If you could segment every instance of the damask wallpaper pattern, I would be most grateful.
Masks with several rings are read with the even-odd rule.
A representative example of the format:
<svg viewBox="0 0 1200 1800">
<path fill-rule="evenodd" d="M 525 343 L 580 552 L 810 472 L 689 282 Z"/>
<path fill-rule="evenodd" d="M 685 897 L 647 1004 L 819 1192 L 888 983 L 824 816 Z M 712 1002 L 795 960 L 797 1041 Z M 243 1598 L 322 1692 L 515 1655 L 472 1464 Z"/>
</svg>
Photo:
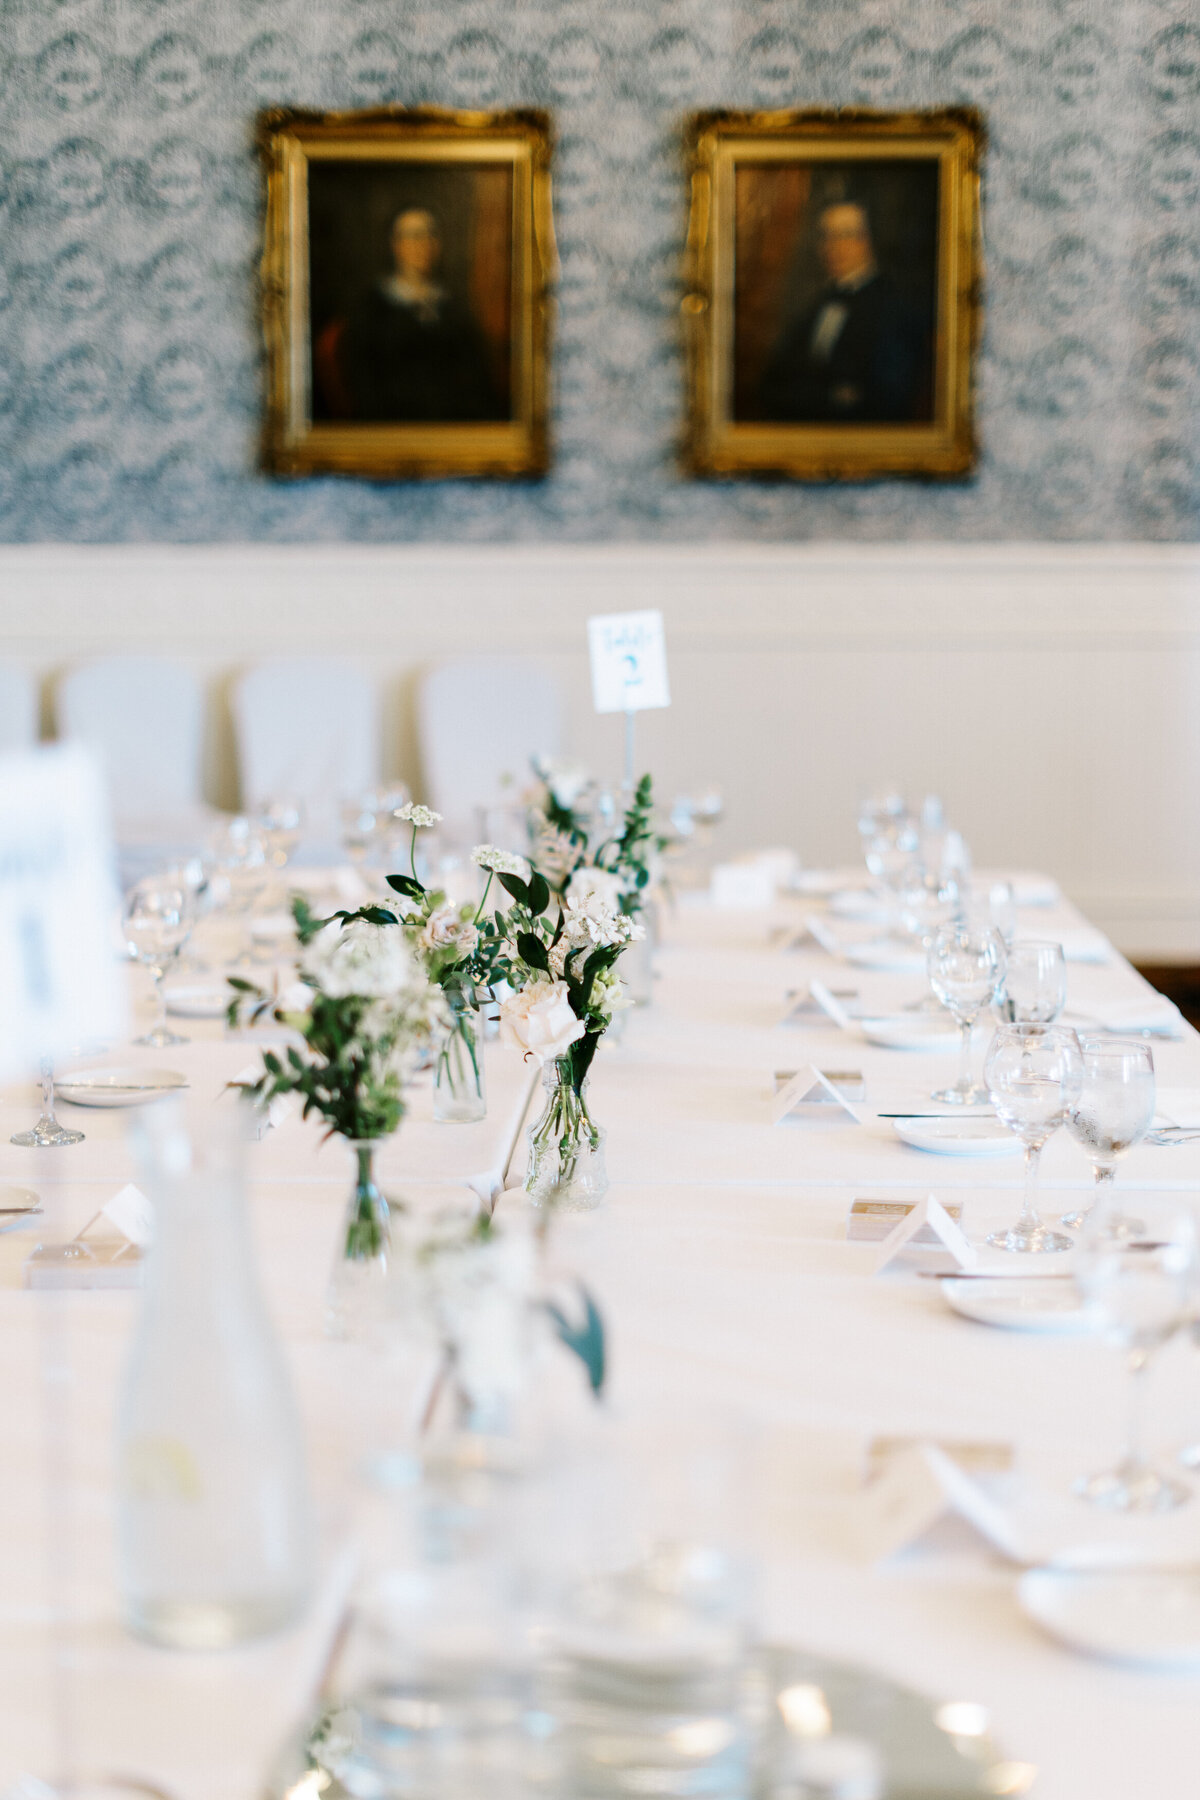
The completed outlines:
<svg viewBox="0 0 1200 1800">
<path fill-rule="evenodd" d="M 440 0 L 0 0 L 0 540 L 830 539 L 835 538 L 1200 538 L 1200 24 L 1188 0 Z M 981 371 L 982 471 L 973 483 L 946 488 L 889 482 L 832 490 L 766 482 L 689 483 L 674 464 L 683 398 L 677 315 L 686 197 L 678 139 L 683 115 L 697 106 L 926 105 L 954 102 L 983 106 L 992 132 L 985 193 L 988 317 Z M 261 376 L 255 289 L 262 204 L 251 122 L 261 105 L 365 106 L 394 100 L 476 106 L 545 104 L 557 115 L 556 216 L 562 266 L 555 351 L 554 473 L 540 484 L 272 482 L 253 470 Z"/>
</svg>

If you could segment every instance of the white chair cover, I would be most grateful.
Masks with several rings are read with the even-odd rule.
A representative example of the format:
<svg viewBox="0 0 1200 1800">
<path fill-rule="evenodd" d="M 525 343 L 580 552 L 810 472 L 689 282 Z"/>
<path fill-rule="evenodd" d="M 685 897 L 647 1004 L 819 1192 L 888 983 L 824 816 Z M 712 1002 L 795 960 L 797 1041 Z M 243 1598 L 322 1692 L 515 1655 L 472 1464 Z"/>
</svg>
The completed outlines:
<svg viewBox="0 0 1200 1800">
<path fill-rule="evenodd" d="M 508 805 L 529 781 L 532 756 L 556 757 L 561 753 L 563 705 L 557 681 L 538 664 L 516 659 L 483 657 L 447 662 L 424 676 L 418 690 L 418 734 L 423 776 L 423 798 L 444 816 L 451 831 L 463 837 L 475 835 L 479 809 Z"/>
<path fill-rule="evenodd" d="M 37 695 L 34 681 L 25 671 L 10 665 L 0 665 L 0 752 L 17 750 L 31 747 L 37 741 Z"/>
<path fill-rule="evenodd" d="M 59 736 L 82 740 L 95 750 L 107 776 L 119 836 L 125 822 L 193 815 L 201 808 L 202 776 L 203 704 L 199 680 L 186 666 L 168 658 L 130 654 L 99 659 L 71 671 L 59 684 L 56 710 Z"/>
<path fill-rule="evenodd" d="M 250 808 L 274 798 L 297 796 L 325 827 L 332 819 L 336 801 L 377 788 L 380 780 L 379 700 L 372 683 L 359 669 L 336 658 L 297 657 L 276 659 L 254 666 L 235 683 L 231 697 L 238 752 L 243 806 Z"/>
</svg>

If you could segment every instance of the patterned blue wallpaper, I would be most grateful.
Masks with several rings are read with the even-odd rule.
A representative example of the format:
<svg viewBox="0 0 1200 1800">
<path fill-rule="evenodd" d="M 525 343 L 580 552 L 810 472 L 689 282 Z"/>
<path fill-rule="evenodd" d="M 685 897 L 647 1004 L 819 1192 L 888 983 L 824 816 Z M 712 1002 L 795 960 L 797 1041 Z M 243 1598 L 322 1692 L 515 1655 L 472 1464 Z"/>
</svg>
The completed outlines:
<svg viewBox="0 0 1200 1800">
<path fill-rule="evenodd" d="M 1193 539 L 1200 536 L 1200 35 L 1192 0 L 428 0 L 0 0 L 0 540 L 943 538 Z M 676 319 L 685 198 L 678 147 L 680 117 L 695 106 L 978 103 L 993 135 L 985 195 L 990 309 L 982 368 L 983 467 L 977 482 L 952 489 L 888 482 L 847 489 L 684 481 L 673 463 L 683 392 Z M 250 121 L 262 104 L 365 105 L 389 101 L 549 105 L 557 116 L 556 206 L 562 265 L 555 370 L 555 472 L 540 484 L 271 482 L 253 472 L 261 373 L 253 292 L 262 205 Z"/>
</svg>

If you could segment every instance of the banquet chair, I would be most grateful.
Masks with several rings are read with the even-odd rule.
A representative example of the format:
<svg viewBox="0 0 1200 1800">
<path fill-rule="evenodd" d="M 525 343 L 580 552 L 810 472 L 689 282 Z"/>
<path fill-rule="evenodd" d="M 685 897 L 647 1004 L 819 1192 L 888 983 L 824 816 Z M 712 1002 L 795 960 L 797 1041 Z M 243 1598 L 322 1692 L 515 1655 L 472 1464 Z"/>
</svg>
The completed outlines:
<svg viewBox="0 0 1200 1800">
<path fill-rule="evenodd" d="M 14 751 L 31 747 L 37 740 L 37 696 L 34 681 L 22 670 L 12 665 L 0 665 L 0 752 Z"/>
<path fill-rule="evenodd" d="M 62 678 L 56 696 L 57 736 L 86 743 L 97 755 L 109 788 L 121 881 L 126 886 L 152 868 L 182 860 L 201 849 L 218 815 L 202 800 L 203 698 L 198 678 L 185 665 L 170 658 L 145 655 L 114 655 L 81 665 Z"/>
<path fill-rule="evenodd" d="M 423 798 L 445 817 L 450 834 L 468 838 L 487 831 L 480 811 L 510 806 L 529 779 L 532 756 L 559 756 L 563 741 L 563 702 L 557 680 L 536 663 L 501 657 L 483 657 L 450 661 L 427 673 L 420 682 L 417 703 L 418 738 L 424 779 Z"/>
<path fill-rule="evenodd" d="M 337 802 L 365 793 L 379 785 L 381 763 L 379 698 L 372 682 L 354 665 L 335 658 L 298 656 L 267 660 L 246 671 L 234 685 L 231 696 L 243 806 L 251 810 L 269 800 L 288 797 L 304 802 L 310 853 L 317 839 L 325 849 L 336 835 Z"/>
</svg>

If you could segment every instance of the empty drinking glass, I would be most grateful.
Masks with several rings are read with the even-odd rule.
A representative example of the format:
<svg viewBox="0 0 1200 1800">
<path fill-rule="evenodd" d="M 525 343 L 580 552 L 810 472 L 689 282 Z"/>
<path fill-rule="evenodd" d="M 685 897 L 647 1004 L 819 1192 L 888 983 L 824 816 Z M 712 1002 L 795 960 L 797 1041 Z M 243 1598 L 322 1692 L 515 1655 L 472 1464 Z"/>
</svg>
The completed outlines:
<svg viewBox="0 0 1200 1800">
<path fill-rule="evenodd" d="M 1092 1160 L 1095 1188 L 1093 1207 L 1081 1208 L 1063 1216 L 1061 1223 L 1071 1229 L 1079 1229 L 1090 1216 L 1095 1204 L 1112 1192 L 1117 1162 L 1146 1135 L 1155 1112 L 1156 1084 L 1152 1051 L 1143 1040 L 1083 1038 L 1083 1087 L 1068 1117 L 1068 1128 Z"/>
<path fill-rule="evenodd" d="M 191 928 L 186 890 L 179 886 L 146 882 L 133 889 L 127 899 L 124 923 L 125 938 L 131 954 L 152 972 L 155 987 L 156 1021 L 150 1032 L 132 1041 L 141 1045 L 162 1048 L 187 1042 L 186 1038 L 172 1031 L 166 1023 L 166 1004 L 163 984 L 166 971 L 185 941 Z"/>
<path fill-rule="evenodd" d="M 254 825 L 261 840 L 269 863 L 274 869 L 281 870 L 286 867 L 299 844 L 305 823 L 305 810 L 301 800 L 291 797 L 275 797 L 264 802 L 255 812 Z"/>
<path fill-rule="evenodd" d="M 56 1117 L 53 1066 L 50 1060 L 44 1059 L 41 1064 L 42 1111 L 34 1126 L 27 1130 L 13 1134 L 9 1140 L 13 1144 L 22 1147 L 56 1147 L 70 1145 L 84 1141 L 85 1134 L 80 1131 L 62 1126 Z"/>
<path fill-rule="evenodd" d="M 1174 1509 L 1191 1497 L 1188 1486 L 1150 1466 L 1141 1448 L 1144 1378 L 1153 1356 L 1174 1332 L 1196 1318 L 1198 1249 L 1196 1204 L 1179 1195 L 1138 1193 L 1137 1207 L 1142 1217 L 1134 1229 L 1106 1203 L 1092 1208 L 1077 1250 L 1074 1273 L 1079 1292 L 1097 1314 L 1109 1339 L 1127 1352 L 1131 1377 L 1130 1406 L 1125 1451 L 1114 1469 L 1077 1481 L 1074 1492 L 1094 1504 L 1123 1512 L 1159 1512 Z"/>
<path fill-rule="evenodd" d="M 1000 1023 L 1049 1025 L 1057 1021 L 1066 1002 L 1066 966 L 1061 944 L 1047 941 L 1019 940 L 1008 946 L 1004 977 L 995 994 L 993 1012 Z"/>
<path fill-rule="evenodd" d="M 1005 957 L 1001 939 L 991 928 L 952 920 L 939 928 L 932 937 L 927 952 L 927 968 L 932 991 L 954 1017 L 962 1034 L 959 1080 L 952 1088 L 935 1091 L 931 1098 L 946 1104 L 966 1105 L 987 1099 L 987 1090 L 971 1082 L 971 1040 L 974 1024 L 991 1000 L 1004 973 Z"/>
<path fill-rule="evenodd" d="M 986 1055 L 984 1069 L 988 1092 L 997 1114 L 1025 1147 L 1025 1184 L 1022 1210 L 1014 1227 L 988 1235 L 987 1242 L 995 1248 L 1022 1253 L 1062 1252 L 1072 1248 L 1072 1238 L 1044 1227 L 1036 1208 L 1039 1161 L 1044 1145 L 1068 1116 L 1079 1095 L 1083 1079 L 1082 1053 L 1074 1030 L 1063 1026 L 1011 1025 L 998 1030 Z"/>
</svg>

